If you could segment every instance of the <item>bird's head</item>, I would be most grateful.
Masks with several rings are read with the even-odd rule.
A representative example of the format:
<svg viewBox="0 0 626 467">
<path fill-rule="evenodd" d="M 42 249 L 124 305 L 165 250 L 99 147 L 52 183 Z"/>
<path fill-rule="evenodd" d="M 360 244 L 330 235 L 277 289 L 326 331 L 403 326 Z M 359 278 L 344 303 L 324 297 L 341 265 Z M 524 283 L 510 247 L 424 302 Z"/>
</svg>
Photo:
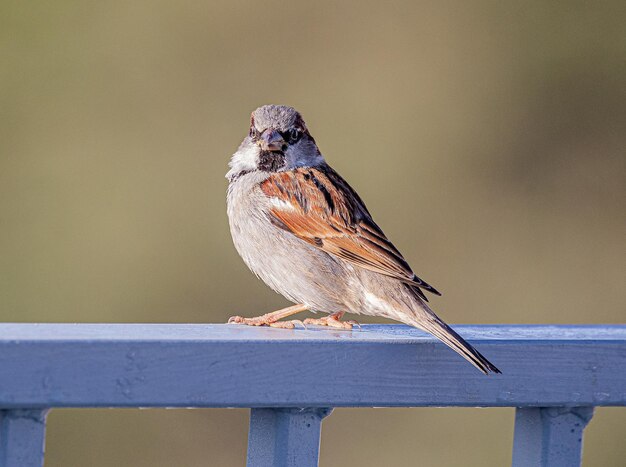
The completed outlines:
<svg viewBox="0 0 626 467">
<path fill-rule="evenodd" d="M 231 160 L 230 165 L 231 169 L 227 175 L 231 179 L 236 174 L 253 171 L 276 172 L 292 169 L 298 167 L 313 167 L 325 162 L 322 157 L 300 114 L 292 107 L 277 105 L 265 105 L 252 112 L 248 134 Z"/>
</svg>

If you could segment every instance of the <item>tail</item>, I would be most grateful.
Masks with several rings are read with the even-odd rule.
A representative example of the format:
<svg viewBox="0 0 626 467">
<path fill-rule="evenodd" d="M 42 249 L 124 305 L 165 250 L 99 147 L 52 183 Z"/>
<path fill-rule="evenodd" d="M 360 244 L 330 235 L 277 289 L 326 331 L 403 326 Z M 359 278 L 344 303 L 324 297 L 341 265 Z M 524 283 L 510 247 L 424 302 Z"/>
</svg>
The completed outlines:
<svg viewBox="0 0 626 467">
<path fill-rule="evenodd" d="M 444 343 L 463 357 L 478 369 L 485 374 L 494 373 L 501 374 L 500 370 L 438 317 L 426 304 L 420 301 L 420 306 L 421 310 L 417 312 L 417 316 L 409 316 L 406 323 L 428 332 L 439 339 Z"/>
</svg>

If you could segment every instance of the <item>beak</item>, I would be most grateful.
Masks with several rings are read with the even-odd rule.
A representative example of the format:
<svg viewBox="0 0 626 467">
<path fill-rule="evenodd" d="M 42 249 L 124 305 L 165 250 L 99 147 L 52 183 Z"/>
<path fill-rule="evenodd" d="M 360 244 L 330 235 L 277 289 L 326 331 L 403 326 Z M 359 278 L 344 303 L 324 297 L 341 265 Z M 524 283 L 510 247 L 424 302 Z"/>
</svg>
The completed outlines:
<svg viewBox="0 0 626 467">
<path fill-rule="evenodd" d="M 285 142 L 282 135 L 278 131 L 271 129 L 267 129 L 261 136 L 258 143 L 263 150 L 272 151 L 283 151 L 285 148 Z"/>
</svg>

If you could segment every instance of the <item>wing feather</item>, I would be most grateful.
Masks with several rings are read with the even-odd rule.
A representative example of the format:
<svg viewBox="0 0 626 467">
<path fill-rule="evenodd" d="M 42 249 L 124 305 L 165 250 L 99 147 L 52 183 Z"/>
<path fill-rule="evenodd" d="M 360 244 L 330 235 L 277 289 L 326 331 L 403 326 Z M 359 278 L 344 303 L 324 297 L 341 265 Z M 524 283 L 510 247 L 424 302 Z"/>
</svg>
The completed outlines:
<svg viewBox="0 0 626 467">
<path fill-rule="evenodd" d="M 401 254 L 372 219 L 363 202 L 353 189 L 330 166 L 324 165 L 316 168 L 300 168 L 289 171 L 274 173 L 261 183 L 260 188 L 266 196 L 278 200 L 271 206 L 270 215 L 273 223 L 304 241 L 330 254 L 357 266 L 397 279 L 416 289 L 416 293 L 425 299 L 421 289 L 440 295 L 436 289 L 417 277 Z"/>
</svg>

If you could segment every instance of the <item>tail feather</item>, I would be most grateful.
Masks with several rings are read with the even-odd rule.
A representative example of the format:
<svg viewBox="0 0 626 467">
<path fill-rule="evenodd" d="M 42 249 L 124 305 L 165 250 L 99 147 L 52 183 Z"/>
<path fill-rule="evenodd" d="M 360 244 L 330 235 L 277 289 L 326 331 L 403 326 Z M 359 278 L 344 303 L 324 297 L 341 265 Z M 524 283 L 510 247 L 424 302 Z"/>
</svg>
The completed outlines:
<svg viewBox="0 0 626 467">
<path fill-rule="evenodd" d="M 494 373 L 500 373 L 502 372 L 477 350 L 467 342 L 444 322 L 440 320 L 437 320 L 426 323 L 420 323 L 422 327 L 458 353 L 485 374 Z"/>
<path fill-rule="evenodd" d="M 421 302 L 422 314 L 427 316 L 412 317 L 408 320 L 410 324 L 430 333 L 439 339 L 445 344 L 455 351 L 468 361 L 478 369 L 485 374 L 494 373 L 501 374 L 500 370 L 444 322 L 435 315 L 435 314 L 425 303 Z"/>
</svg>

